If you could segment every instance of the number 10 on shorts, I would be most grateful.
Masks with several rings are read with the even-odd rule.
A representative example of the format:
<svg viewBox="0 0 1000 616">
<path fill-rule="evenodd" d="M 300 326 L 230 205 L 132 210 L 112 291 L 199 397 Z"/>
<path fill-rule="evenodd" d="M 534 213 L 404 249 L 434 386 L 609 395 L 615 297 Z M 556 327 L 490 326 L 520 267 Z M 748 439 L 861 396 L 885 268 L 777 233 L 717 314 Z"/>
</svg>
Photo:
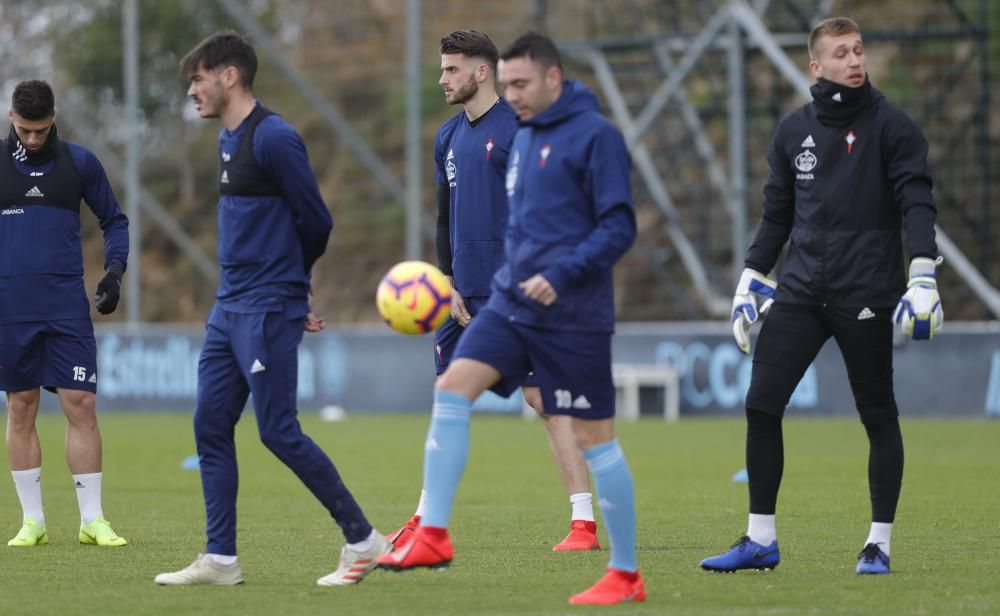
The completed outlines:
<svg viewBox="0 0 1000 616">
<path fill-rule="evenodd" d="M 572 408 L 572 395 L 570 391 L 562 389 L 558 389 L 554 391 L 556 403 L 556 408 Z"/>
</svg>

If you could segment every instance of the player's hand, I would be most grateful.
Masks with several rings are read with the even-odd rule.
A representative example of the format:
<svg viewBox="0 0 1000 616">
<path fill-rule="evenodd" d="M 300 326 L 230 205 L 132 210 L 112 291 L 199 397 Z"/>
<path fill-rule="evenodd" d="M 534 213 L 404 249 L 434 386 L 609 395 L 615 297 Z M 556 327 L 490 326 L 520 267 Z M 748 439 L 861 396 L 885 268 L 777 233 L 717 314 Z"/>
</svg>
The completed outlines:
<svg viewBox="0 0 1000 616">
<path fill-rule="evenodd" d="M 121 278 L 121 273 L 114 271 L 108 271 L 99 283 L 94 297 L 95 307 L 100 314 L 109 315 L 115 311 L 120 300 Z"/>
<path fill-rule="evenodd" d="M 305 318 L 304 329 L 306 332 L 315 333 L 325 329 L 325 319 L 316 316 L 312 310 L 312 295 L 310 294 L 308 299 L 309 305 L 309 311 Z"/>
<path fill-rule="evenodd" d="M 558 294 L 548 281 L 540 274 L 536 274 L 527 280 L 522 282 L 518 283 L 518 287 L 522 290 L 527 297 L 545 306 L 550 306 L 557 300 Z"/>
<path fill-rule="evenodd" d="M 758 320 L 759 316 L 767 311 L 773 305 L 777 283 L 767 278 L 762 274 L 747 267 L 742 273 L 735 292 L 732 307 L 732 325 L 734 337 L 738 346 L 744 354 L 750 355 L 750 337 L 749 333 L 750 325 Z"/>
<path fill-rule="evenodd" d="M 451 313 L 452 317 L 457 323 L 463 327 L 467 327 L 471 321 L 472 317 L 465 305 L 463 298 L 458 290 L 452 287 L 451 292 Z"/>
<path fill-rule="evenodd" d="M 318 317 L 310 311 L 306 316 L 304 328 L 306 332 L 315 333 L 325 329 L 325 319 Z"/>
<path fill-rule="evenodd" d="M 943 259 L 934 260 L 924 257 L 917 257 L 910 262 L 908 289 L 900 300 L 894 313 L 893 320 L 898 325 L 903 334 L 916 340 L 930 340 L 942 328 L 944 320 L 943 311 L 936 283 L 935 268 Z"/>
</svg>

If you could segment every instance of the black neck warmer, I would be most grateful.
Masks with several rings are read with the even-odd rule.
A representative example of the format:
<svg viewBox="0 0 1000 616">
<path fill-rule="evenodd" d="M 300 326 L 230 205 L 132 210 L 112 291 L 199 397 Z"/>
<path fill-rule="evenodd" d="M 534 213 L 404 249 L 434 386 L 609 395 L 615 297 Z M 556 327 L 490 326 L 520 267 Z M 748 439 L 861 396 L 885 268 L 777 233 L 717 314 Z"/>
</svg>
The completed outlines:
<svg viewBox="0 0 1000 616">
<path fill-rule="evenodd" d="M 58 138 L 56 126 L 53 124 L 45 142 L 41 148 L 36 152 L 31 152 L 23 146 L 12 123 L 7 141 L 10 154 L 14 159 L 28 164 L 32 166 L 41 166 L 53 160 L 57 154 Z"/>
<path fill-rule="evenodd" d="M 818 78 L 816 84 L 810 87 L 817 118 L 823 125 L 838 127 L 843 127 L 852 123 L 858 115 L 870 106 L 876 99 L 870 82 L 866 74 L 865 82 L 861 86 L 854 88 L 833 82 L 823 78 Z"/>
</svg>

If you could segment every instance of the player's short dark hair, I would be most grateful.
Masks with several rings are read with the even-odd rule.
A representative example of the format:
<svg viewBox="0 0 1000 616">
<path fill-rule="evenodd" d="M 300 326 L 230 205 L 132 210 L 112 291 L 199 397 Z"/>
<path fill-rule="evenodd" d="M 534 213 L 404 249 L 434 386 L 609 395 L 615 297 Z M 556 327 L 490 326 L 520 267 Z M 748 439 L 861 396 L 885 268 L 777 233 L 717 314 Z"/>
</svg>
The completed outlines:
<svg viewBox="0 0 1000 616">
<path fill-rule="evenodd" d="M 835 37 L 853 33 L 861 33 L 860 28 L 856 22 L 849 18 L 845 17 L 832 17 L 819 22 L 812 30 L 808 39 L 808 49 L 810 58 L 816 59 L 816 45 L 819 39 L 826 36 L 831 36 Z"/>
<path fill-rule="evenodd" d="M 211 70 L 221 67 L 234 66 L 238 71 L 241 83 L 246 89 L 251 89 L 258 65 L 257 57 L 253 47 L 245 37 L 232 30 L 224 30 L 211 35 L 205 39 L 180 60 L 181 73 L 184 79 L 189 79 L 201 68 Z"/>
<path fill-rule="evenodd" d="M 475 30 L 455 31 L 444 36 L 440 43 L 440 54 L 460 54 L 469 58 L 481 58 L 486 60 L 495 74 L 499 57 L 498 49 L 491 39 L 484 33 Z"/>
<path fill-rule="evenodd" d="M 27 120 L 35 121 L 50 118 L 55 112 L 54 94 L 50 86 L 46 81 L 38 80 L 27 80 L 17 84 L 12 95 L 12 111 Z"/>
<path fill-rule="evenodd" d="M 509 60 L 515 58 L 526 57 L 542 65 L 545 70 L 552 66 L 556 66 L 562 69 L 561 57 L 555 43 L 549 38 L 537 32 L 529 31 L 512 42 L 500 56 L 502 60 Z"/>
</svg>

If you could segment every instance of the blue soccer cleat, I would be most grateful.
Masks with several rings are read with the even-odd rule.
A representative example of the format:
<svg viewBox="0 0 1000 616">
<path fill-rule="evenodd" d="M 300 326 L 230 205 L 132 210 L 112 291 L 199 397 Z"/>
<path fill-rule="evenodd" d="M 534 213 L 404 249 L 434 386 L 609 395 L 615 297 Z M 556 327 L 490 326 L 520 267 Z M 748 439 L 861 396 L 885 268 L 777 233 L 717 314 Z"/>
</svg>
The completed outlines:
<svg viewBox="0 0 1000 616">
<path fill-rule="evenodd" d="M 777 540 L 773 541 L 768 547 L 752 541 L 748 536 L 743 536 L 724 554 L 704 559 L 700 564 L 701 568 L 707 571 L 722 572 L 733 572 L 744 569 L 769 570 L 774 568 L 780 563 L 780 554 Z"/>
<path fill-rule="evenodd" d="M 869 542 L 858 555 L 858 563 L 856 569 L 857 574 L 890 574 L 890 557 L 876 544 Z"/>
</svg>

